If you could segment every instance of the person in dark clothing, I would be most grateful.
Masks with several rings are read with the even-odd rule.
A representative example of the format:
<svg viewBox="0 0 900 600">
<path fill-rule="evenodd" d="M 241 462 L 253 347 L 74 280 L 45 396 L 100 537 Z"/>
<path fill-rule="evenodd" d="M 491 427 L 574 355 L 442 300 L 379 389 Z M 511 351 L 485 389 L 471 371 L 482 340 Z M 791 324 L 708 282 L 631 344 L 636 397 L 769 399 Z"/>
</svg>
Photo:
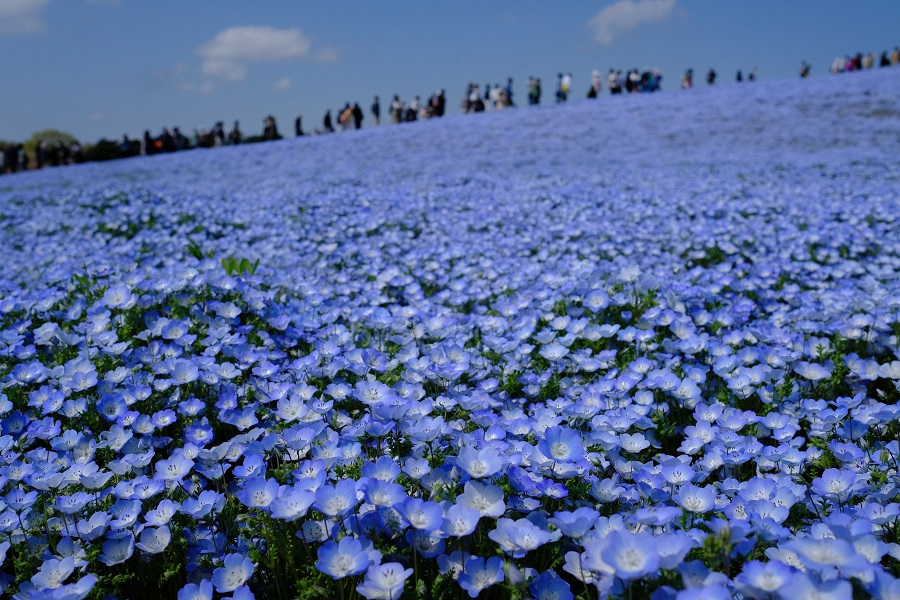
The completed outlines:
<svg viewBox="0 0 900 600">
<path fill-rule="evenodd" d="M 131 155 L 131 141 L 127 134 L 123 134 L 122 139 L 119 145 L 120 156 L 123 158 L 130 157 Z"/>
<path fill-rule="evenodd" d="M 743 80 L 743 75 L 741 70 L 739 69 L 737 72 L 736 77 L 736 81 L 738 82 L 742 82 Z"/>
<path fill-rule="evenodd" d="M 241 132 L 239 128 L 239 121 L 235 120 L 233 128 L 229 135 L 229 140 L 232 144 L 236 145 L 241 143 L 243 137 Z"/>
<path fill-rule="evenodd" d="M 443 89 L 442 89 L 437 93 L 434 115 L 439 117 L 444 115 L 446 103 L 445 93 Z"/>
<path fill-rule="evenodd" d="M 363 112 L 358 103 L 353 103 L 351 108 L 351 112 L 354 123 L 355 129 L 361 129 L 362 123 L 364 117 Z"/>
<path fill-rule="evenodd" d="M 331 111 L 327 110 L 324 117 L 323 123 L 323 127 L 324 131 L 329 133 L 334 132 L 334 129 L 332 121 Z"/>
<path fill-rule="evenodd" d="M 175 139 L 172 134 L 168 129 L 164 127 L 161 138 L 162 144 L 162 151 L 168 153 L 176 151 Z"/>
<path fill-rule="evenodd" d="M 9 144 L 4 151 L 4 161 L 3 163 L 4 171 L 8 173 L 15 173 L 18 169 L 19 162 L 18 151 L 18 146 L 15 144 Z"/>
<path fill-rule="evenodd" d="M 36 152 L 37 169 L 42 169 L 46 163 L 46 155 L 47 147 L 45 141 L 42 139 L 37 142 L 35 153 Z"/>
<path fill-rule="evenodd" d="M 60 149 L 59 144 L 50 144 L 47 151 L 48 163 L 51 166 L 59 166 L 61 161 L 60 154 Z"/>
<path fill-rule="evenodd" d="M 373 103 L 371 106 L 371 113 L 372 111 L 374 125 L 377 126 L 380 124 L 380 101 L 379 96 L 375 95 Z"/>
<path fill-rule="evenodd" d="M 717 75 L 714 69 L 711 68 L 707 74 L 707 81 L 708 85 L 713 85 L 715 82 Z"/>
<path fill-rule="evenodd" d="M 145 130 L 143 138 L 144 154 L 148 156 L 153 155 L 156 151 L 155 145 L 155 141 L 148 130 Z"/>
<path fill-rule="evenodd" d="M 175 143 L 175 149 L 180 151 L 189 148 L 189 142 L 186 136 L 183 135 L 178 127 L 173 127 L 173 135 Z"/>
<path fill-rule="evenodd" d="M 269 141 L 281 139 L 281 137 L 278 132 L 276 122 L 273 116 L 269 114 L 264 120 L 264 128 L 263 137 Z"/>
<path fill-rule="evenodd" d="M 298 114 L 297 118 L 295 120 L 295 134 L 298 138 L 304 135 L 302 129 L 302 114 Z"/>
<path fill-rule="evenodd" d="M 801 65 L 800 74 L 800 78 L 808 78 L 810 75 L 811 67 L 806 61 L 802 61 Z"/>
</svg>

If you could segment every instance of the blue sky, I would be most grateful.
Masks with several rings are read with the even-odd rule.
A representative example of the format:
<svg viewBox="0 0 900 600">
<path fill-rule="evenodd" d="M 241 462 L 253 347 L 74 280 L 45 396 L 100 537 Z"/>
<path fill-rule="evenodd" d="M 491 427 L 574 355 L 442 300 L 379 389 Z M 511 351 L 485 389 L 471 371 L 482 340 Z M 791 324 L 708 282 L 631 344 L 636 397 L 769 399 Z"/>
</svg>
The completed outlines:
<svg viewBox="0 0 900 600">
<path fill-rule="evenodd" d="M 575 98 L 585 95 L 592 69 L 660 67 L 664 75 L 663 89 L 675 89 L 685 67 L 702 74 L 714 66 L 723 84 L 732 84 L 736 70 L 758 66 L 760 79 L 796 77 L 801 59 L 811 62 L 814 75 L 825 75 L 835 55 L 886 50 L 900 44 L 900 2 L 893 0 L 740 1 L 706 0 L 614 0 L 593 2 L 568 0 L 456 0 L 452 2 L 279 0 L 251 2 L 231 0 L 0 0 L 0 140 L 23 140 L 45 127 L 64 130 L 87 142 L 179 126 L 185 132 L 239 119 L 245 134 L 261 133 L 264 116 L 274 114 L 283 135 L 292 132 L 294 117 L 302 112 L 306 129 L 320 126 L 325 109 L 336 109 L 348 101 L 359 101 L 367 112 L 375 94 L 381 95 L 383 107 L 395 92 L 405 100 L 446 89 L 450 114 L 456 112 L 467 82 L 500 83 L 513 76 L 517 101 L 524 100 L 527 77 L 542 77 L 545 103 L 551 99 L 557 71 L 573 73 Z"/>
</svg>

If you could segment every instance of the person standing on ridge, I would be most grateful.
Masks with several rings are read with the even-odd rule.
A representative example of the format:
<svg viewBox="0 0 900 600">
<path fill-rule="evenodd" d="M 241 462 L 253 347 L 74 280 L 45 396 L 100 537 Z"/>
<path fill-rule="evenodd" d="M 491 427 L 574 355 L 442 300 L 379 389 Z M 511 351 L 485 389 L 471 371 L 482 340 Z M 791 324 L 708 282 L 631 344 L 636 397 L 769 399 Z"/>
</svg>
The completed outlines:
<svg viewBox="0 0 900 600">
<path fill-rule="evenodd" d="M 231 144 L 236 145 L 240 144 L 242 140 L 242 134 L 239 128 L 239 121 L 235 120 L 233 128 L 229 134 L 229 140 Z"/>
<path fill-rule="evenodd" d="M 371 106 L 371 111 L 373 116 L 373 120 L 374 126 L 378 126 L 380 123 L 380 101 L 379 96 L 375 95 L 373 103 Z"/>
<path fill-rule="evenodd" d="M 362 126 L 362 122 L 364 117 L 363 112 L 361 108 L 358 103 L 353 103 L 351 107 L 351 114 L 353 121 L 355 129 L 360 129 Z"/>
</svg>

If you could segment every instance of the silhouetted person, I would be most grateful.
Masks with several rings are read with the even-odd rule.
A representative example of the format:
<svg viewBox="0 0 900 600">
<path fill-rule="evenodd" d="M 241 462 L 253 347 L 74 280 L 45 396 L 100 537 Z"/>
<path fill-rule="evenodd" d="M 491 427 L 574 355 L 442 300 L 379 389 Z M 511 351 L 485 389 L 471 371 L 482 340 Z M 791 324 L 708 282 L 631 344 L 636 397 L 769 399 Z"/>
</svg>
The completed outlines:
<svg viewBox="0 0 900 600">
<path fill-rule="evenodd" d="M 437 93 L 434 115 L 439 117 L 444 115 L 445 111 L 446 101 L 445 95 L 445 91 L 442 89 Z"/>
<path fill-rule="evenodd" d="M 380 101 L 379 96 L 375 95 L 373 103 L 371 106 L 371 110 L 373 117 L 373 122 L 376 127 L 380 124 Z"/>
<path fill-rule="evenodd" d="M 243 137 L 241 132 L 239 128 L 239 121 L 235 120 L 233 128 L 229 135 L 229 140 L 232 144 L 236 145 L 241 143 Z"/>
<path fill-rule="evenodd" d="M 717 74 L 714 69 L 711 68 L 707 74 L 707 81 L 708 85 L 713 85 L 715 82 L 717 75 Z"/>
<path fill-rule="evenodd" d="M 800 78 L 808 78 L 810 75 L 811 66 L 805 61 L 802 61 L 801 65 L 800 74 Z"/>
<path fill-rule="evenodd" d="M 324 117 L 323 122 L 323 128 L 325 132 L 334 132 L 334 129 L 332 121 L 331 111 L 327 110 Z"/>
<path fill-rule="evenodd" d="M 264 119 L 264 130 L 263 135 L 264 139 L 270 141 L 280 139 L 282 137 L 278 134 L 277 127 L 274 117 L 271 114 Z"/>
<path fill-rule="evenodd" d="M 41 169 L 45 166 L 46 162 L 46 158 L 47 146 L 45 141 L 42 139 L 37 142 L 35 153 L 36 151 L 36 156 L 37 168 Z"/>
<path fill-rule="evenodd" d="M 172 134 L 167 128 L 163 128 L 161 139 L 162 151 L 168 153 L 176 151 L 175 139 Z"/>
<path fill-rule="evenodd" d="M 364 116 L 362 110 L 358 104 L 354 102 L 351 108 L 351 112 L 354 124 L 355 129 L 361 129 L 362 123 Z"/>
<path fill-rule="evenodd" d="M 743 80 L 743 75 L 741 70 L 740 69 L 737 71 L 736 78 L 736 82 L 742 82 Z"/>
<path fill-rule="evenodd" d="M 213 130 L 213 146 L 219 147 L 225 145 L 226 136 L 225 135 L 223 122 L 220 121 L 215 123 Z"/>
<path fill-rule="evenodd" d="M 131 156 L 131 142 L 127 134 L 123 134 L 122 139 L 119 145 L 120 155 L 123 158 Z"/>
<path fill-rule="evenodd" d="M 300 137 L 304 135 L 302 128 L 302 114 L 298 114 L 297 118 L 295 120 L 295 136 Z"/>
</svg>

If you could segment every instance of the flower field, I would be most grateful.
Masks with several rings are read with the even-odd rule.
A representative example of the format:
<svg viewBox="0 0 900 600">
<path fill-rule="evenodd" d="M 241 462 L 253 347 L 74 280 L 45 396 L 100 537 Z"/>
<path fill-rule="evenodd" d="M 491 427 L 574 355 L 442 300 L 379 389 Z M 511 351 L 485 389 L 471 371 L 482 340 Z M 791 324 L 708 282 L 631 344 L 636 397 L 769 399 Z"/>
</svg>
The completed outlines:
<svg viewBox="0 0 900 600">
<path fill-rule="evenodd" d="M 830 79 L 768 82 L 470 115 L 335 135 L 80 166 L 0 178 L 0 593 L 17 598 L 421 598 L 900 598 L 900 160 L 900 69 L 884 69 Z"/>
</svg>

